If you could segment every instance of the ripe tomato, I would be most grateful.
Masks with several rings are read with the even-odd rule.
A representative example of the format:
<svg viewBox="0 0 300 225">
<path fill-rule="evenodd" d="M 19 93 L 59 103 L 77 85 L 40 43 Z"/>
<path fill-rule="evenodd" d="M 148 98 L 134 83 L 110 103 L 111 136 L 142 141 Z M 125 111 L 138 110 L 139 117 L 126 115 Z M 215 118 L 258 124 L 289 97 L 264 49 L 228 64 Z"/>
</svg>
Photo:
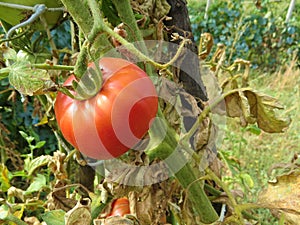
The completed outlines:
<svg viewBox="0 0 300 225">
<path fill-rule="evenodd" d="M 129 201 L 126 197 L 122 197 L 124 198 L 119 198 L 113 201 L 112 206 L 112 208 L 110 214 L 107 216 L 123 216 L 127 214 L 130 214 Z"/>
<path fill-rule="evenodd" d="M 121 155 L 137 144 L 140 140 L 147 132 L 152 122 L 156 115 L 158 106 L 158 97 L 154 86 L 151 80 L 144 71 L 134 64 L 123 59 L 106 57 L 108 58 L 102 58 L 99 62 L 103 77 L 103 84 L 101 90 L 93 97 L 87 100 L 75 100 L 60 92 L 57 96 L 54 109 L 58 125 L 60 128 L 65 139 L 85 155 L 97 159 L 109 159 L 117 157 Z M 71 85 L 75 77 L 71 75 L 66 81 L 64 85 Z"/>
</svg>

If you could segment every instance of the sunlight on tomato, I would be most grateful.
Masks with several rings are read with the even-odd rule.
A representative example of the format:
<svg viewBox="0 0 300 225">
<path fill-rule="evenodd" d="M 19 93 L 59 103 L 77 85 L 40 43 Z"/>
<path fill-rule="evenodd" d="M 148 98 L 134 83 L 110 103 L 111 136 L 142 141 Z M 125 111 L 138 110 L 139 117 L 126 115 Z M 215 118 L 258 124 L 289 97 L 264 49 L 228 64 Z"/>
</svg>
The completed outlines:
<svg viewBox="0 0 300 225">
<path fill-rule="evenodd" d="M 152 122 L 156 115 L 158 106 L 158 97 L 154 86 L 151 80 L 144 71 L 134 64 L 123 59 L 106 57 L 101 59 L 99 63 L 103 76 L 103 85 L 100 91 L 93 97 L 87 100 L 79 101 L 71 98 L 60 92 L 58 93 L 54 109 L 58 125 L 60 128 L 65 139 L 86 156 L 97 159 L 109 159 L 117 157 L 123 154 L 135 146 L 148 131 Z M 71 85 L 75 77 L 71 75 L 63 85 Z"/>
</svg>

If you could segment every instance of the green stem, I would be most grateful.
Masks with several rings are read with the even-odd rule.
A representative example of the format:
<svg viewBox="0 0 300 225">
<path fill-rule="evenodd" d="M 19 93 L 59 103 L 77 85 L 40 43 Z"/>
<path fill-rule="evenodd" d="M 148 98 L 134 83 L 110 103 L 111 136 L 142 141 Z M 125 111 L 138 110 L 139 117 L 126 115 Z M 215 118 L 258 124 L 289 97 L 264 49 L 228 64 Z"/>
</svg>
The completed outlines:
<svg viewBox="0 0 300 225">
<path fill-rule="evenodd" d="M 50 45 L 53 57 L 53 61 L 52 59 L 54 65 L 56 65 L 59 59 L 59 57 L 57 49 L 54 41 L 51 35 L 51 33 L 46 19 L 44 15 L 45 14 L 41 14 L 40 16 L 40 20 L 44 27 L 44 31 L 45 30 L 49 41 L 49 45 Z"/>
<path fill-rule="evenodd" d="M 138 41 L 138 45 L 140 52 L 146 55 L 148 55 L 148 51 L 144 41 L 143 36 L 138 26 L 129 0 L 121 0 L 123 1 L 117 0 L 112 0 L 112 1 L 116 8 L 118 12 L 118 14 L 124 24 L 127 25 L 127 31 L 129 42 L 134 42 Z M 147 74 L 152 75 L 152 69 L 149 64 L 146 64 L 146 69 Z"/>
<path fill-rule="evenodd" d="M 79 27 L 82 32 L 87 36 L 92 29 L 93 25 L 93 18 L 86 4 L 86 1 L 63 0 L 62 0 L 60 1 L 63 3 L 67 10 L 75 21 L 76 23 Z"/>
<path fill-rule="evenodd" d="M 127 31 L 128 35 L 129 42 L 139 41 L 142 43 L 139 43 L 141 49 L 140 50 L 142 53 L 147 54 L 147 49 L 145 44 L 143 41 L 143 36 L 138 27 L 132 8 L 129 0 L 112 0 L 112 1 L 116 8 L 118 12 L 119 16 L 125 25 L 131 29 Z"/>
<path fill-rule="evenodd" d="M 225 93 L 214 101 L 209 106 L 204 109 L 197 119 L 195 123 L 189 131 L 183 138 L 178 141 L 176 138 L 175 131 L 168 126 L 161 111 L 159 110 L 158 114 L 161 119 L 164 120 L 165 125 L 155 127 L 155 123 L 152 130 L 149 131 L 150 137 L 155 140 L 156 138 L 161 136 L 165 131 L 167 126 L 167 131 L 164 140 L 157 146 L 147 152 L 151 161 L 153 159 L 156 157 L 163 160 L 173 153 L 176 147 L 177 143 L 179 143 L 183 149 L 188 151 L 186 144 L 197 130 L 199 126 L 202 122 L 209 114 L 213 108 L 214 108 L 224 100 L 224 98 L 234 93 L 241 91 L 249 90 L 249 88 L 242 88 L 240 89 L 235 89 Z M 175 173 L 175 176 L 183 187 L 187 189 L 188 195 L 195 208 L 195 210 L 201 217 L 202 223 L 210 223 L 216 221 L 218 217 L 203 189 L 199 179 L 198 180 L 188 162 L 182 169 Z M 235 210 L 235 212 L 239 219 L 242 219 L 242 214 L 233 196 L 229 190 L 217 176 L 213 172 L 206 168 L 206 172 L 209 176 L 212 179 L 227 193 L 230 200 Z M 176 171 L 176 164 L 177 164 L 184 163 L 182 160 L 185 160 L 183 154 L 181 158 L 176 157 L 176 163 L 170 163 L 168 165 L 171 171 Z M 193 159 L 199 160 L 199 156 L 193 153 Z"/>
<path fill-rule="evenodd" d="M 1 164 L 5 165 L 7 158 L 5 147 L 5 143 L 2 137 L 2 134 L 0 129 L 0 148 L 1 156 L 0 154 L 1 160 Z"/>
<path fill-rule="evenodd" d="M 230 202 L 233 208 L 238 220 L 242 223 L 243 218 L 242 213 L 242 212 L 239 207 L 233 195 L 229 189 L 226 184 L 224 184 L 218 176 L 208 168 L 206 168 L 205 171 L 216 184 L 222 188 L 227 195 Z"/>
<path fill-rule="evenodd" d="M 70 71 L 74 70 L 74 66 L 58 65 L 41 64 L 31 64 L 32 67 L 38 69 L 53 70 L 57 70 Z"/>
<path fill-rule="evenodd" d="M 209 185 L 205 183 L 204 185 L 204 189 L 208 192 L 214 196 L 219 197 L 222 193 L 222 192 Z"/>
<path fill-rule="evenodd" d="M 215 222 L 217 219 L 218 221 L 218 216 L 213 207 L 210 201 L 204 191 L 201 183 L 197 179 L 190 165 L 191 164 L 186 164 L 183 168 L 176 173 L 175 176 L 178 180 L 183 188 L 187 189 L 188 197 L 192 203 L 196 213 L 200 216 L 201 223 L 208 224 Z"/>
<path fill-rule="evenodd" d="M 175 131 L 169 126 L 167 122 L 164 118 L 160 109 L 158 113 L 162 123 L 154 124 L 149 133 L 151 138 L 150 142 L 160 136 L 165 132 L 164 140 L 158 145 L 152 149 L 146 152 L 148 153 L 150 159 L 158 158 L 165 161 L 169 168 L 172 174 L 174 174 L 177 179 L 183 188 L 186 190 L 188 198 L 191 202 L 195 210 L 195 212 L 200 218 L 202 223 L 207 224 L 211 223 L 217 220 L 218 216 L 203 189 L 203 182 L 197 178 L 193 170 L 188 161 L 183 154 L 172 154 L 176 151 L 180 151 L 186 147 L 182 146 L 177 146 L 178 142 Z M 174 156 L 172 160 L 166 160 L 170 155 Z M 178 166 L 182 166 L 182 168 L 178 170 Z"/>
<path fill-rule="evenodd" d="M 79 81 L 84 74 L 87 69 L 87 65 L 88 49 L 88 44 L 86 40 L 83 44 L 83 45 L 78 56 L 77 61 L 74 68 L 74 74 Z"/>
</svg>

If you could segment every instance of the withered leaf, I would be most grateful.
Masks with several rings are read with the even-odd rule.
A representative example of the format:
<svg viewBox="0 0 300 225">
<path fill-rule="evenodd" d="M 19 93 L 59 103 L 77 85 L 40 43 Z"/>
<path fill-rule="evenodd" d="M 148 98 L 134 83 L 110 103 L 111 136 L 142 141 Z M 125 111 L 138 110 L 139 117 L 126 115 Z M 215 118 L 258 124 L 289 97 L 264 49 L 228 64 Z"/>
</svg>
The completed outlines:
<svg viewBox="0 0 300 225">
<path fill-rule="evenodd" d="M 248 89 L 242 89 L 227 96 L 225 98 L 227 115 L 230 117 L 239 117 L 242 125 L 245 126 L 249 124 L 257 123 L 258 127 L 266 132 L 273 133 L 279 133 L 284 131 L 284 129 L 288 127 L 290 123 L 290 118 L 281 118 L 276 114 L 276 110 L 280 110 L 284 108 L 279 104 L 278 100 L 272 97 L 247 88 Z"/>
<path fill-rule="evenodd" d="M 91 220 L 92 220 L 91 216 L 90 207 L 89 205 L 84 205 L 79 201 L 78 201 L 74 208 L 73 208 L 66 213 L 65 216 L 65 224 L 68 225 L 83 225 L 90 224 Z"/>
<path fill-rule="evenodd" d="M 259 197 L 258 203 L 264 207 L 271 209 L 275 216 L 279 217 L 281 213 L 284 213 L 286 220 L 293 224 L 297 224 L 300 220 L 300 188 L 299 190 L 300 182 L 300 170 L 294 171 L 288 174 L 277 177 L 277 183 L 269 183 L 267 189 L 262 192 Z"/>
<path fill-rule="evenodd" d="M 47 204 L 48 209 L 52 210 L 63 209 L 61 210 L 67 211 L 71 209 L 75 206 L 77 202 L 75 199 L 67 198 L 66 195 L 67 197 L 66 189 L 62 188 L 63 187 L 66 185 L 66 181 L 60 180 L 58 180 L 52 192 L 48 195 L 48 199 Z"/>
<path fill-rule="evenodd" d="M 186 92 L 184 89 L 177 84 L 167 79 L 161 78 L 159 86 L 158 95 L 161 96 L 164 100 L 165 105 L 163 111 L 164 109 L 164 114 L 171 125 L 179 132 L 185 133 L 192 126 L 199 114 L 200 110 L 197 105 L 197 103 L 194 97 Z"/>
<path fill-rule="evenodd" d="M 283 107 L 279 104 L 278 100 L 272 97 L 255 91 L 248 90 L 244 92 L 247 98 L 250 106 L 251 114 L 252 115 L 256 117 L 257 121 L 258 127 L 265 131 L 270 133 L 274 133 L 283 132 L 283 130 L 289 126 L 290 122 L 291 122 L 289 118 L 281 118 L 277 116 L 275 110 L 278 109 L 283 109 Z"/>
</svg>

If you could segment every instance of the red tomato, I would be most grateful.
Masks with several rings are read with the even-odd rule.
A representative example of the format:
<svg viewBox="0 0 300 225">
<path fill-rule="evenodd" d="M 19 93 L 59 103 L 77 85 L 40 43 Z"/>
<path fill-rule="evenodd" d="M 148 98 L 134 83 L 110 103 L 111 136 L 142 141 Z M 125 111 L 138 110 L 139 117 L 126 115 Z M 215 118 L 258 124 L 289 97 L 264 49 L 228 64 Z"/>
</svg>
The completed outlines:
<svg viewBox="0 0 300 225">
<path fill-rule="evenodd" d="M 130 214 L 129 201 L 126 197 L 122 197 L 124 198 L 121 198 L 114 200 L 112 204 L 112 208 L 110 214 L 107 216 L 123 216 L 127 214 Z"/>
<path fill-rule="evenodd" d="M 117 157 L 121 155 L 137 144 L 140 140 L 147 132 L 152 122 L 156 115 L 158 106 L 158 97 L 154 86 L 151 80 L 144 71 L 134 64 L 123 59 L 106 57 L 101 59 L 99 63 L 103 76 L 103 84 L 101 90 L 93 97 L 87 100 L 75 100 L 60 92 L 57 96 L 54 109 L 58 125 L 60 128 L 65 139 L 85 155 L 97 159 L 109 159 Z M 75 77 L 71 75 L 63 85 L 71 85 Z"/>
</svg>

